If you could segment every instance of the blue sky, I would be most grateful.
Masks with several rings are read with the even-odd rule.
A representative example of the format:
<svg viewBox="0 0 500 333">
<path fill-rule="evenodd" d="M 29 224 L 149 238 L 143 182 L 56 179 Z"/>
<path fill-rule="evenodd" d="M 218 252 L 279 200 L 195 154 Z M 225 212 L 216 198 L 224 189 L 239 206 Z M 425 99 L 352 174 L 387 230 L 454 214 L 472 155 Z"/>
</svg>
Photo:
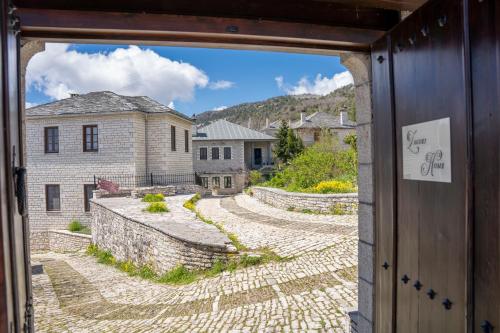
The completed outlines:
<svg viewBox="0 0 500 333">
<path fill-rule="evenodd" d="M 46 51 L 35 56 L 28 66 L 27 79 L 27 99 L 28 105 L 40 104 L 67 97 L 69 92 L 83 93 L 95 90 L 110 90 L 126 95 L 148 95 L 189 115 L 236 104 L 261 100 L 275 96 L 288 94 L 311 93 L 325 94 L 344 84 L 348 84 L 351 79 L 337 57 L 273 52 L 173 47 L 131 47 L 124 45 L 103 45 L 49 44 Z"/>
</svg>

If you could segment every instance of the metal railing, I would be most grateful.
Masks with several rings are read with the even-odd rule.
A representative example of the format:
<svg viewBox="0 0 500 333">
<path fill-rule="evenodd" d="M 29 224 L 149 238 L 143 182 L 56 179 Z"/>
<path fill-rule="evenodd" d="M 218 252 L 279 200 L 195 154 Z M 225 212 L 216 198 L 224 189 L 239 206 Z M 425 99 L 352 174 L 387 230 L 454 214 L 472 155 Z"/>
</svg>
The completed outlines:
<svg viewBox="0 0 500 333">
<path fill-rule="evenodd" d="M 122 188 L 146 187 L 149 186 L 160 186 L 188 184 L 199 184 L 201 183 L 198 176 L 194 173 L 176 174 L 158 173 L 140 174 L 138 175 L 134 174 L 94 175 L 94 186 L 98 184 L 101 179 L 115 184 Z"/>
</svg>

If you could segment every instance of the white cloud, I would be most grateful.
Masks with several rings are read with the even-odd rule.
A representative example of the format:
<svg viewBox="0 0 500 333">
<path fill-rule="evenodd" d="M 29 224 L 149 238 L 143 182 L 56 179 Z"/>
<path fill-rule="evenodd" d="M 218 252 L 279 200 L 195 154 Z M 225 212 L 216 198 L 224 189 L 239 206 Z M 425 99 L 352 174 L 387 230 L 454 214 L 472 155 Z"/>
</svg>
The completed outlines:
<svg viewBox="0 0 500 333">
<path fill-rule="evenodd" d="M 226 107 L 228 106 L 218 106 L 220 107 L 216 107 L 211 110 L 213 111 L 221 111 L 228 108 Z"/>
<path fill-rule="evenodd" d="M 304 77 L 299 80 L 296 85 L 289 85 L 284 82 L 284 79 L 281 75 L 275 78 L 278 88 L 281 89 L 290 95 L 311 94 L 322 95 L 326 95 L 337 89 L 350 84 L 353 84 L 353 79 L 351 74 L 347 71 L 333 75 L 332 78 L 324 77 L 320 74 L 317 75 L 313 82 L 310 82 L 308 78 Z"/>
<path fill-rule="evenodd" d="M 142 49 L 136 46 L 130 46 L 126 48 L 120 48 L 108 53 L 81 53 L 74 50 L 68 50 L 70 44 L 47 44 L 45 51 L 34 56 L 28 64 L 26 80 L 29 89 L 36 89 L 48 96 L 55 99 L 68 98 L 70 93 L 85 93 L 93 91 L 108 90 L 125 95 L 147 95 L 165 104 L 169 104 L 175 100 L 187 101 L 193 99 L 195 89 L 207 87 L 209 80 L 208 76 L 201 70 L 190 64 L 171 60 L 161 56 L 149 49 Z"/>
<path fill-rule="evenodd" d="M 222 80 L 218 80 L 220 81 L 211 82 L 209 85 L 209 89 L 214 90 L 219 90 L 228 89 L 234 86 L 235 83 L 230 81 Z"/>
<path fill-rule="evenodd" d="M 175 104 L 172 100 L 168 105 L 169 108 L 171 109 L 175 109 Z"/>
<path fill-rule="evenodd" d="M 34 103 L 28 102 L 26 100 L 25 104 L 25 108 L 27 108 L 25 109 L 33 107 L 38 105 L 38 103 Z"/>
<path fill-rule="evenodd" d="M 275 77 L 275 80 L 279 89 L 282 89 L 284 84 L 284 77 L 282 76 L 277 76 L 279 77 Z"/>
</svg>

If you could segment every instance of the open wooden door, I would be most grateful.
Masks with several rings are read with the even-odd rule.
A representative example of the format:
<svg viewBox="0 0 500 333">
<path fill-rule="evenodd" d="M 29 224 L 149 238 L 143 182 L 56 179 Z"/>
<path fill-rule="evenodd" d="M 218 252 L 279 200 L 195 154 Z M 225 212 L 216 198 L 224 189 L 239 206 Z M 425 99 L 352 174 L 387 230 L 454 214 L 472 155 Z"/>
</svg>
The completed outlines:
<svg viewBox="0 0 500 333">
<path fill-rule="evenodd" d="M 384 333 L 396 332 L 415 333 L 468 332 L 471 320 L 472 209 L 472 114 L 470 93 L 468 41 L 465 5 L 461 0 L 431 0 L 403 21 L 384 38 L 373 45 L 372 62 L 373 71 L 374 101 L 376 186 L 377 250 L 375 317 L 377 332 Z"/>
<path fill-rule="evenodd" d="M 18 21 L 12 16 L 9 1 L 2 0 L 0 10 L 0 32 L 1 40 L 0 45 L 1 81 L 0 124 L 0 236 L 1 240 L 0 253 L 0 332 L 27 332 L 32 331 L 31 288 L 29 265 L 29 255 L 27 221 L 23 218 L 25 206 L 24 201 L 25 194 L 24 187 L 24 170 L 22 166 L 22 150 L 20 136 L 20 124 L 19 103 L 20 99 L 19 72 L 19 54 L 20 46 Z"/>
</svg>

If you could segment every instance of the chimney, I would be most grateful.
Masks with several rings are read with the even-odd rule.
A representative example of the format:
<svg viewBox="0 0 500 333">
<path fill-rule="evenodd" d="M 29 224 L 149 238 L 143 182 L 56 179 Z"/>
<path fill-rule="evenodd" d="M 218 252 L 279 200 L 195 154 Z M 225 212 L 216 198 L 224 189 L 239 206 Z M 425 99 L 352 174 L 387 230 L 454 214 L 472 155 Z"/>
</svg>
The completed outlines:
<svg viewBox="0 0 500 333">
<path fill-rule="evenodd" d="M 247 128 L 250 128 L 251 130 L 252 123 L 252 119 L 250 116 L 248 120 Z"/>
<path fill-rule="evenodd" d="M 265 127 L 265 128 L 269 128 L 269 118 L 266 118 Z"/>
<path fill-rule="evenodd" d="M 300 117 L 300 124 L 304 124 L 306 120 L 305 121 L 306 114 L 304 110 L 302 112 L 301 110 Z"/>
<path fill-rule="evenodd" d="M 344 126 L 347 125 L 348 125 L 349 119 L 348 121 L 348 116 L 347 112 L 343 111 L 341 112 L 340 113 L 340 124 Z"/>
<path fill-rule="evenodd" d="M 198 127 L 196 121 L 197 123 L 197 118 L 195 114 L 193 114 L 191 118 L 193 122 L 192 129 L 192 135 L 193 133 L 195 137 L 196 136 L 198 135 Z"/>
</svg>

